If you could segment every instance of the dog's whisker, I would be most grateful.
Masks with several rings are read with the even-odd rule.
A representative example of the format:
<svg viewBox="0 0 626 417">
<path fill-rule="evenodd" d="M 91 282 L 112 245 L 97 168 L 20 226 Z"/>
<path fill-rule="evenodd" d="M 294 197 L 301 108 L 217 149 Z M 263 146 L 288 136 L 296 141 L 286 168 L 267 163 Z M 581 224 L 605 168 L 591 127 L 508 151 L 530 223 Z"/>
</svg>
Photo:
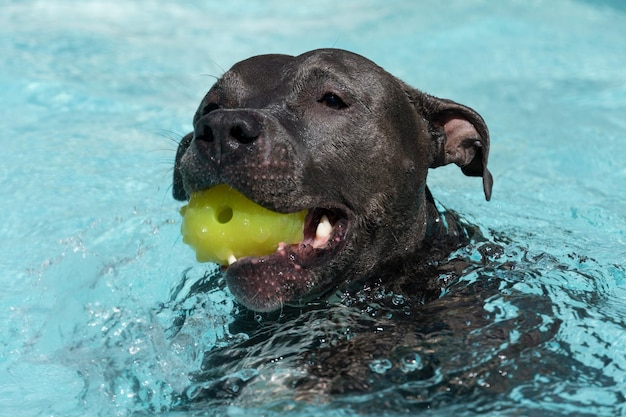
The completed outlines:
<svg viewBox="0 0 626 417">
<path fill-rule="evenodd" d="M 153 134 L 158 137 L 161 138 L 167 139 L 168 141 L 172 142 L 177 146 L 178 146 L 183 137 L 187 134 L 186 133 L 182 134 L 171 130 L 162 129 L 158 129 L 153 131 Z"/>
<path fill-rule="evenodd" d="M 215 79 L 217 82 L 220 78 L 221 77 L 211 74 L 205 73 L 200 75 L 208 77 Z"/>
</svg>

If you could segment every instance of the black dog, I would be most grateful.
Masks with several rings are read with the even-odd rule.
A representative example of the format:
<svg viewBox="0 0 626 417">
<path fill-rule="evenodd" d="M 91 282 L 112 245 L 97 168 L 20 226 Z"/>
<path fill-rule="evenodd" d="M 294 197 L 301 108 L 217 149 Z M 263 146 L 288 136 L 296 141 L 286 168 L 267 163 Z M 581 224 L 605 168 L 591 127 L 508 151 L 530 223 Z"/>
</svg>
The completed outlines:
<svg viewBox="0 0 626 417">
<path fill-rule="evenodd" d="M 239 62 L 215 83 L 202 102 L 194 118 L 194 131 L 180 141 L 174 172 L 174 197 L 182 201 L 195 191 L 226 183 L 270 210 L 289 213 L 309 208 L 303 241 L 261 258 L 242 258 L 218 274 L 195 281 L 187 295 L 181 284 L 168 305 L 178 317 L 170 330 L 171 338 L 185 340 L 187 319 L 197 314 L 203 327 L 203 301 L 191 302 L 198 296 L 221 290 L 225 282 L 244 308 L 234 308 L 226 343 L 203 352 L 201 369 L 189 375 L 192 385 L 175 400 L 183 408 L 215 408 L 234 403 L 244 407 L 270 403 L 273 410 L 281 400 L 288 411 L 296 404 L 324 402 L 332 398 L 333 404 L 368 413 L 377 410 L 417 411 L 442 405 L 471 402 L 483 412 L 513 391 L 534 382 L 539 371 L 544 379 L 568 374 L 576 367 L 589 376 L 594 372 L 579 366 L 570 356 L 556 354 L 546 342 L 552 339 L 560 327 L 549 296 L 516 290 L 516 282 L 541 274 L 527 255 L 509 257 L 505 249 L 512 241 L 494 231 L 491 242 L 452 212 L 439 209 L 425 184 L 428 169 L 455 162 L 467 176 L 482 176 L 485 198 L 491 195 L 492 177 L 487 168 L 490 135 L 482 118 L 468 107 L 415 90 L 363 57 L 342 50 L 323 49 L 298 56 L 264 55 Z M 385 393 L 351 403 L 348 393 Z M 498 305 L 511 307 L 505 315 Z"/>
<path fill-rule="evenodd" d="M 468 176 L 482 176 L 485 196 L 489 201 L 493 179 L 487 168 L 489 145 L 488 130 L 481 116 L 471 109 L 452 101 L 434 97 L 412 88 L 361 56 L 341 50 L 320 49 L 299 56 L 273 55 L 256 56 L 236 64 L 215 83 L 201 103 L 194 117 L 194 131 L 182 139 L 176 155 L 173 194 L 176 199 L 185 200 L 193 192 L 225 182 L 264 207 L 283 213 L 309 209 L 303 241 L 279 250 L 261 259 L 242 258 L 225 270 L 225 280 L 237 300 L 254 311 L 272 311 L 287 305 L 299 305 L 325 296 L 354 282 L 363 282 L 370 278 L 392 277 L 394 281 L 408 280 L 426 293 L 434 284 L 421 281 L 415 270 L 434 257 L 443 257 L 468 241 L 468 232 L 451 212 L 439 213 L 426 185 L 428 169 L 455 162 Z"/>
</svg>

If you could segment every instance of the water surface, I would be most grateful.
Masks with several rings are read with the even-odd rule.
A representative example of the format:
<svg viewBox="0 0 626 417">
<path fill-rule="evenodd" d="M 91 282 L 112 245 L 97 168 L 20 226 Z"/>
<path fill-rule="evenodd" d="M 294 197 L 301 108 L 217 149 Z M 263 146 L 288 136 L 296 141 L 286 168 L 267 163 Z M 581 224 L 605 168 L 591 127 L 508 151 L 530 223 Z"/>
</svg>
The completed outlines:
<svg viewBox="0 0 626 417">
<path fill-rule="evenodd" d="M 490 165 L 495 181 L 493 200 L 486 203 L 477 180 L 463 177 L 453 166 L 431 172 L 430 190 L 445 206 L 454 208 L 506 249 L 459 282 L 459 292 L 482 282 L 494 293 L 482 306 L 492 313 L 491 322 L 477 332 L 483 335 L 498 325 L 508 333 L 507 345 L 483 348 L 491 370 L 511 373 L 510 384 L 456 396 L 438 396 L 448 380 L 426 382 L 419 392 L 412 386 L 391 383 L 372 394 L 334 397 L 322 404 L 294 402 L 285 386 L 255 384 L 235 399 L 207 409 L 217 415 L 281 415 L 288 409 L 301 416 L 380 414 L 384 397 L 395 399 L 387 414 L 396 415 L 422 404 L 426 414 L 623 415 L 626 390 L 626 323 L 625 292 L 626 229 L 624 148 L 626 144 L 626 11 L 619 1 L 457 1 L 319 2 L 295 5 L 291 2 L 188 2 L 181 4 L 140 1 L 131 3 L 4 0 L 0 17 L 0 143 L 2 148 L 0 254 L 0 414 L 10 416 L 67 415 L 121 415 L 158 411 L 168 415 L 200 414 L 175 410 L 173 398 L 189 389 L 189 373 L 199 370 L 203 350 L 235 342 L 241 335 L 229 331 L 234 305 L 230 295 L 217 284 L 201 296 L 184 298 L 210 267 L 195 264 L 191 252 L 180 242 L 178 204 L 171 199 L 171 170 L 177 140 L 191 129 L 192 113 L 216 77 L 235 62 L 255 54 L 274 52 L 298 54 L 317 47 L 337 47 L 364 54 L 416 88 L 472 106 L 484 116 L 493 135 Z M 442 376 L 452 368 L 457 337 L 437 346 Z M 537 348 L 512 354 L 508 347 L 519 346 L 515 332 L 537 330 Z M 173 334 L 170 323 L 183 308 L 192 311 L 182 333 Z M 279 381 L 294 370 L 281 361 L 264 375 Z M 481 345 L 460 363 L 472 371 Z M 461 254 L 469 259 L 481 259 L 477 246 Z M 386 362 L 371 364 L 386 379 Z M 511 262 L 521 265 L 517 270 L 503 268 Z"/>
</svg>

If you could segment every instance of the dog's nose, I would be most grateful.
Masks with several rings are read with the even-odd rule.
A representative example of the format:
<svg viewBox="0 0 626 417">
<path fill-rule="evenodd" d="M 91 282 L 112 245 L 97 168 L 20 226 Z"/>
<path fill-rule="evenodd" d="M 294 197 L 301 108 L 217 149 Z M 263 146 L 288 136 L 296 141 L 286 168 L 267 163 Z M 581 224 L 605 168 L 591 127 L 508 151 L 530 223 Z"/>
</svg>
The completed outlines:
<svg viewBox="0 0 626 417">
<path fill-rule="evenodd" d="M 195 141 L 211 142 L 216 141 L 221 145 L 222 150 L 235 149 L 241 145 L 246 145 L 253 142 L 260 136 L 262 129 L 262 125 L 253 114 L 238 110 L 218 110 L 206 115 L 198 121 L 194 129 Z"/>
<path fill-rule="evenodd" d="M 247 118 L 238 120 L 230 127 L 229 132 L 229 139 L 234 140 L 242 144 L 247 144 L 252 142 L 257 139 L 260 133 L 261 129 L 261 125 L 253 118 Z"/>
</svg>

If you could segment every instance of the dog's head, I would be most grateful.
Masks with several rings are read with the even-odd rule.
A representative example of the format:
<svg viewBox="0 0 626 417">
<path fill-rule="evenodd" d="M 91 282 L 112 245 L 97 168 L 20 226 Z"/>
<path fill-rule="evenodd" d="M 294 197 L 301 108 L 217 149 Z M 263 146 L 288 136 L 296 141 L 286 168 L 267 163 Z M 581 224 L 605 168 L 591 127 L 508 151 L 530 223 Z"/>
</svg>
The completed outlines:
<svg viewBox="0 0 626 417">
<path fill-rule="evenodd" d="M 176 199 L 185 200 L 193 192 L 225 182 L 265 208 L 284 213 L 308 209 L 303 242 L 289 246 L 263 258 L 243 258 L 226 269 L 225 278 L 232 292 L 241 303 L 254 310 L 271 311 L 285 304 L 299 304 L 323 295 L 345 283 L 370 274 L 381 261 L 400 261 L 423 248 L 429 222 L 426 205 L 426 178 L 428 169 L 453 162 L 460 166 L 466 175 L 482 176 L 486 198 L 490 198 L 492 181 L 487 166 L 489 139 L 487 127 L 481 117 L 469 108 L 453 102 L 433 97 L 411 88 L 365 58 L 342 50 L 324 49 L 309 52 L 299 56 L 273 55 L 256 56 L 236 64 L 215 83 L 200 104 L 193 121 L 194 131 L 181 140 L 176 156 L 173 193 Z M 323 219 L 328 219 L 331 227 L 317 227 Z"/>
</svg>

